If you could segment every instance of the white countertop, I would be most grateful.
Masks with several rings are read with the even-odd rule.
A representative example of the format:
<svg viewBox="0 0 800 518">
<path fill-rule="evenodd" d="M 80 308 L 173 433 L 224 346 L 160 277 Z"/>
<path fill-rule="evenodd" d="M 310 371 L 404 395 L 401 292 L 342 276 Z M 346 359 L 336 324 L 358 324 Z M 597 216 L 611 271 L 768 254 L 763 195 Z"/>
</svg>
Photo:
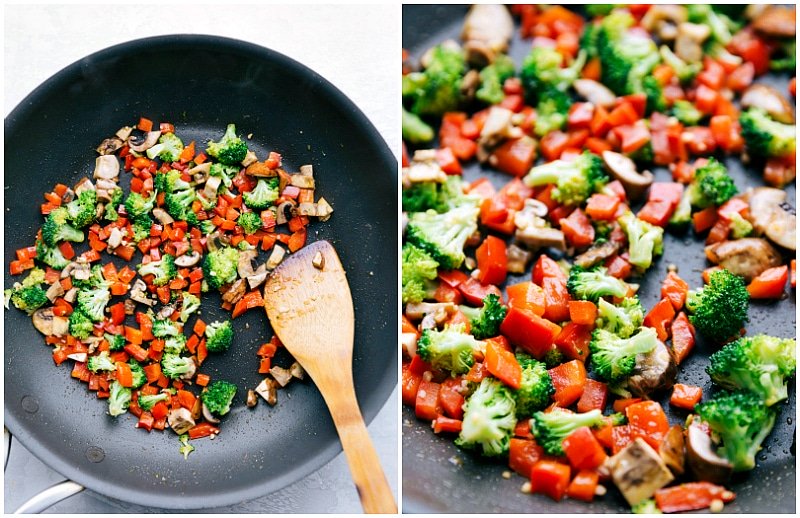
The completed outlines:
<svg viewBox="0 0 800 518">
<path fill-rule="evenodd" d="M 343 91 L 369 118 L 397 155 L 401 132 L 397 102 L 399 97 L 400 5 L 344 6 L 317 5 L 297 6 L 211 6 L 115 3 L 106 6 L 56 5 L 5 5 L 5 56 L 4 106 L 6 115 L 36 87 L 59 70 L 85 56 L 107 47 L 137 38 L 172 33 L 203 33 L 242 39 L 276 50 L 308 66 Z M 317 472 L 274 494 L 217 511 L 232 513 L 360 513 L 360 504 L 342 454 Z M 64 479 L 30 454 L 19 442 L 13 440 L 4 484 L 5 512 L 12 512 L 27 498 Z M 398 399 L 396 390 L 369 428 L 384 469 L 397 499 L 398 483 Z M 51 507 L 48 512 L 67 513 L 104 513 L 125 512 L 142 513 L 159 511 L 108 499 L 92 492 L 83 492 Z"/>
</svg>

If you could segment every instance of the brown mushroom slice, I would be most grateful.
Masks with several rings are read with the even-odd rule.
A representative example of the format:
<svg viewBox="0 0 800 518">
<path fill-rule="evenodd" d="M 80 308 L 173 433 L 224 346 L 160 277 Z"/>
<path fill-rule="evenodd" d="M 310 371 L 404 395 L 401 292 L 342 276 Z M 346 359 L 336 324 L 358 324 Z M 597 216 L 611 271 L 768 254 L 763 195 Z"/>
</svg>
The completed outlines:
<svg viewBox="0 0 800 518">
<path fill-rule="evenodd" d="M 597 81 L 589 79 L 577 79 L 573 85 L 577 93 L 583 98 L 596 106 L 601 106 L 605 108 L 613 106 L 616 101 L 616 95 L 608 87 Z"/>
<path fill-rule="evenodd" d="M 462 97 L 465 102 L 468 102 L 474 99 L 476 93 L 481 84 L 480 73 L 475 69 L 471 69 L 463 77 L 459 86 L 459 90 Z M 469 57 L 470 52 L 480 52 L 484 49 L 480 48 L 477 49 L 468 44 L 469 45 L 464 47 Z M 488 57 L 485 59 L 488 61 Z"/>
<path fill-rule="evenodd" d="M 512 243 L 508 248 L 507 253 L 507 271 L 510 273 L 522 274 L 526 272 L 527 266 L 532 258 L 532 253 L 529 251 L 521 248 L 515 244 Z"/>
<path fill-rule="evenodd" d="M 550 227 L 538 226 L 529 226 L 522 229 L 517 229 L 515 233 L 515 239 L 520 242 L 525 244 L 529 248 L 535 250 L 541 248 L 554 248 L 562 251 L 566 250 L 566 244 L 565 237 L 562 231 Z"/>
<path fill-rule="evenodd" d="M 793 107 L 781 93 L 771 86 L 763 84 L 753 84 L 746 90 L 742 96 L 741 101 L 742 108 L 748 108 L 752 107 L 762 109 L 774 119 L 782 123 L 791 124 L 795 123 L 795 115 Z"/>
<path fill-rule="evenodd" d="M 628 503 L 632 506 L 652 497 L 657 490 L 665 486 L 674 479 L 672 474 L 656 451 L 641 438 L 637 438 L 608 460 L 612 479 Z"/>
<path fill-rule="evenodd" d="M 703 56 L 703 50 L 702 45 L 711 34 L 711 30 L 709 26 L 704 24 L 697 24 L 686 22 L 678 24 L 674 50 L 676 55 L 684 61 L 688 63 L 695 63 L 701 61 Z"/>
<path fill-rule="evenodd" d="M 160 131 L 151 131 L 146 133 L 144 138 L 142 142 L 137 144 L 137 140 L 134 136 L 130 136 L 127 141 L 127 143 L 131 150 L 136 152 L 141 153 L 152 147 L 157 143 L 161 133 Z"/>
<path fill-rule="evenodd" d="M 90 179 L 86 177 L 84 177 L 75 185 L 74 190 L 75 195 L 80 195 L 83 191 L 96 190 L 94 185 Z"/>
<path fill-rule="evenodd" d="M 101 143 L 96 149 L 97 153 L 101 155 L 113 155 L 115 152 L 123 147 L 125 143 L 121 138 L 115 136 L 110 138 L 104 139 Z"/>
<path fill-rule="evenodd" d="M 617 253 L 622 245 L 615 241 L 605 241 L 599 244 L 596 244 L 575 258 L 575 264 L 587 269 L 607 259 Z"/>
<path fill-rule="evenodd" d="M 276 382 L 269 378 L 264 378 L 260 384 L 256 387 L 255 392 L 263 398 L 269 405 L 274 406 L 277 402 L 277 389 Z"/>
<path fill-rule="evenodd" d="M 252 265 L 252 261 L 257 257 L 258 253 L 256 250 L 247 250 L 239 252 L 239 255 L 237 267 L 237 272 L 240 278 L 245 278 L 249 276 L 254 274 L 254 270 Z"/>
<path fill-rule="evenodd" d="M 246 281 L 243 279 L 238 279 L 232 284 L 227 286 L 222 294 L 222 298 L 223 302 L 227 302 L 231 304 L 234 304 L 240 300 L 244 295 L 246 291 Z"/>
<path fill-rule="evenodd" d="M 603 151 L 602 157 L 613 178 L 621 182 L 629 198 L 634 199 L 638 199 L 642 197 L 654 180 L 653 174 L 648 171 L 638 172 L 634 161 L 628 157 L 619 153 L 611 151 Z"/>
<path fill-rule="evenodd" d="M 105 179 L 109 180 L 118 178 L 120 169 L 120 165 L 116 156 L 112 155 L 101 155 L 96 158 L 95 167 L 93 174 L 93 179 Z"/>
<path fill-rule="evenodd" d="M 659 339 L 656 347 L 650 352 L 637 355 L 633 372 L 628 380 L 627 387 L 634 397 L 644 397 L 658 391 L 670 389 L 674 384 L 677 373 L 677 366 L 671 349 Z"/>
<path fill-rule="evenodd" d="M 781 38 L 794 38 L 796 33 L 796 8 L 790 7 L 769 6 L 759 13 L 753 21 L 752 26 L 755 30 L 767 36 Z"/>
<path fill-rule="evenodd" d="M 206 420 L 211 423 L 216 424 L 220 422 L 219 418 L 218 418 L 209 410 L 205 404 L 204 402 L 202 405 L 202 414 L 205 420 Z"/>
<path fill-rule="evenodd" d="M 270 368 L 270 373 L 278 384 L 283 388 L 292 380 L 293 376 L 289 370 L 276 365 Z"/>
<path fill-rule="evenodd" d="M 476 4 L 471 7 L 465 19 L 461 35 L 465 43 L 467 61 L 479 67 L 483 67 L 493 62 L 496 55 L 505 51 L 513 34 L 514 27 L 511 15 L 505 6 L 496 4 Z"/>
<path fill-rule="evenodd" d="M 254 408 L 257 404 L 258 400 L 257 395 L 255 391 L 251 389 L 250 388 L 247 392 L 246 405 L 249 408 Z"/>
<path fill-rule="evenodd" d="M 456 310 L 456 306 L 452 302 L 432 303 L 421 302 L 419 303 L 409 303 L 406 307 L 406 316 L 412 320 L 419 320 L 429 314 L 435 314 L 441 312 L 447 315 L 453 314 Z"/>
<path fill-rule="evenodd" d="M 171 428 L 176 434 L 180 435 L 188 432 L 188 430 L 195 426 L 195 422 L 189 409 L 183 408 L 182 407 L 177 409 L 172 409 L 168 414 L 168 422 Z"/>
<path fill-rule="evenodd" d="M 195 250 L 190 253 L 184 254 L 176 258 L 174 262 L 176 266 L 178 266 L 182 268 L 194 266 L 199 262 L 201 258 L 201 254 Z"/>
<path fill-rule="evenodd" d="M 47 299 L 54 303 L 55 299 L 61 296 L 65 293 L 63 286 L 60 282 L 55 282 L 47 289 L 46 293 Z"/>
<path fill-rule="evenodd" d="M 55 316 L 52 307 L 48 308 L 37 309 L 32 315 L 33 326 L 40 332 L 46 336 L 49 336 L 53 334 L 53 320 Z"/>
<path fill-rule="evenodd" d="M 685 456 L 684 433 L 682 426 L 678 425 L 673 425 L 668 431 L 663 440 L 659 448 L 659 453 L 665 464 L 675 476 L 679 476 L 683 474 L 685 470 Z"/>
<path fill-rule="evenodd" d="M 294 377 L 302 381 L 305 377 L 305 371 L 299 363 L 295 361 L 292 364 L 289 369 L 289 371 L 292 375 Z"/>
<path fill-rule="evenodd" d="M 749 206 L 749 219 L 758 235 L 764 234 L 775 243 L 784 248 L 791 250 L 796 250 L 796 217 L 795 210 L 786 203 L 787 194 L 784 190 L 767 187 L 761 187 L 748 191 L 746 196 Z"/>
<path fill-rule="evenodd" d="M 769 268 L 782 264 L 781 256 L 769 242 L 762 238 L 744 238 L 739 240 L 724 241 L 710 245 L 705 248 L 706 256 L 712 263 L 716 264 L 745 279 L 747 283 Z"/>
<path fill-rule="evenodd" d="M 690 423 L 685 432 L 686 437 L 685 442 L 687 455 L 686 459 L 688 469 L 696 479 L 719 484 L 727 483 L 733 472 L 733 466 L 728 460 L 716 454 L 710 436 L 698 425 L 694 423 L 693 417 L 690 417 Z"/>
</svg>

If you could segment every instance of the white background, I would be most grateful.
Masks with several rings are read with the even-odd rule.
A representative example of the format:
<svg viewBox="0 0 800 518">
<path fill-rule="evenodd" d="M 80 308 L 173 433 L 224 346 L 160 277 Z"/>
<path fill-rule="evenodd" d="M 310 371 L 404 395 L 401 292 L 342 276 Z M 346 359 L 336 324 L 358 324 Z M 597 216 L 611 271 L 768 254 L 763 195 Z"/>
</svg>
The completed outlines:
<svg viewBox="0 0 800 518">
<path fill-rule="evenodd" d="M 400 129 L 398 104 L 400 83 L 400 6 L 340 6 L 320 5 L 293 6 L 253 5 L 236 6 L 166 5 L 156 2 L 113 2 L 95 6 L 71 5 L 6 5 L 4 11 L 4 56 L 5 60 L 4 105 L 6 115 L 36 87 L 59 70 L 85 56 L 112 45 L 147 36 L 176 33 L 204 33 L 243 39 L 276 50 L 313 69 L 340 89 L 366 114 L 397 155 L 400 147 Z M 343 455 L 339 456 L 321 470 L 275 494 L 218 512 L 272 512 L 351 513 L 361 510 Z M 31 495 L 63 479 L 28 453 L 18 442 L 14 442 L 9 459 L 4 491 L 6 512 L 11 512 Z M 397 496 L 398 474 L 398 399 L 396 390 L 369 429 L 391 486 Z M 143 508 L 114 501 L 85 491 L 55 506 L 49 512 L 148 512 Z M 396 344 L 387 344 L 388 354 L 396 354 Z"/>
</svg>

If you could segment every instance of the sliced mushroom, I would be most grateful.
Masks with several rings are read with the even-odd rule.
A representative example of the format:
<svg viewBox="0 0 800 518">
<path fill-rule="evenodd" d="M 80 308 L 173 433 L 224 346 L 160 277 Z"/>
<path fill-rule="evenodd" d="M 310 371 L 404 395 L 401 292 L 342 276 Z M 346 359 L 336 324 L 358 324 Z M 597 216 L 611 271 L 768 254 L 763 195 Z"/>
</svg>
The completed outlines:
<svg viewBox="0 0 800 518">
<path fill-rule="evenodd" d="M 675 54 L 680 58 L 688 63 L 695 63 L 701 61 L 703 56 L 703 50 L 702 45 L 711 34 L 711 30 L 708 25 L 685 22 L 679 24 L 675 44 Z"/>
<path fill-rule="evenodd" d="M 194 176 L 200 174 L 209 175 L 212 164 L 211 162 L 205 162 L 195 166 L 187 170 L 186 173 L 190 176 Z"/>
<path fill-rule="evenodd" d="M 688 12 L 685 6 L 677 5 L 662 5 L 653 5 L 642 18 L 641 22 L 641 26 L 649 32 L 652 33 L 659 29 L 662 22 L 667 22 L 676 26 L 688 20 Z"/>
<path fill-rule="evenodd" d="M 274 270 L 282 261 L 286 253 L 284 249 L 276 244 L 273 249 L 267 261 L 266 266 L 269 271 Z"/>
<path fill-rule="evenodd" d="M 73 287 L 65 293 L 63 297 L 65 301 L 70 303 L 71 304 L 75 302 L 77 295 L 78 289 Z"/>
<path fill-rule="evenodd" d="M 284 387 L 290 382 L 293 377 L 291 372 L 289 370 L 276 365 L 270 368 L 270 373 L 278 384 L 282 387 Z"/>
<path fill-rule="evenodd" d="M 190 364 L 192 366 L 191 367 L 186 373 L 182 374 L 179 378 L 183 380 L 189 380 L 193 378 L 196 372 L 197 365 L 196 364 L 196 360 L 192 360 L 194 361 Z"/>
<path fill-rule="evenodd" d="M 659 453 L 665 464 L 675 476 L 679 476 L 683 474 L 685 470 L 685 460 L 684 431 L 682 425 L 673 425 L 668 431 L 663 440 L 659 448 Z"/>
<path fill-rule="evenodd" d="M 418 320 L 422 319 L 427 315 L 433 315 L 436 322 L 445 320 L 456 311 L 456 306 L 452 302 L 432 303 L 420 302 L 422 303 L 409 303 L 406 307 L 406 316 L 412 320 Z"/>
<path fill-rule="evenodd" d="M 145 134 L 144 138 L 140 141 L 132 135 L 128 138 L 127 143 L 131 150 L 138 153 L 142 153 L 156 144 L 161 134 L 161 131 L 150 131 Z"/>
<path fill-rule="evenodd" d="M 76 195 L 80 195 L 83 191 L 96 190 L 94 185 L 90 179 L 84 176 L 75 186 L 74 191 Z"/>
<path fill-rule="evenodd" d="M 107 179 L 99 178 L 96 183 L 97 199 L 103 202 L 110 202 L 112 198 L 112 191 L 117 188 L 117 178 L 111 179 Z"/>
<path fill-rule="evenodd" d="M 409 166 L 403 169 L 403 176 L 404 182 L 408 185 L 415 183 L 433 182 L 442 183 L 446 181 L 447 176 L 435 160 L 419 161 L 415 159 Z"/>
<path fill-rule="evenodd" d="M 277 402 L 277 386 L 275 381 L 269 378 L 265 378 L 256 388 L 255 390 L 269 405 L 274 406 Z"/>
<path fill-rule="evenodd" d="M 59 316 L 54 316 L 52 322 L 52 335 L 57 337 L 64 336 L 68 334 L 69 326 L 69 320 L 67 317 Z"/>
<path fill-rule="evenodd" d="M 125 126 L 121 128 L 115 133 L 116 137 L 123 141 L 127 141 L 131 134 L 134 128 L 129 126 Z"/>
<path fill-rule="evenodd" d="M 545 226 L 529 226 L 522 229 L 517 229 L 514 236 L 517 241 L 523 243 L 530 249 L 535 250 L 542 248 L 554 248 L 562 251 L 566 250 L 566 243 L 564 233 L 557 229 Z"/>
<path fill-rule="evenodd" d="M 575 258 L 575 264 L 587 269 L 603 261 L 604 261 L 618 252 L 621 246 L 617 241 L 606 241 L 594 245 L 586 251 Z"/>
<path fill-rule="evenodd" d="M 62 196 L 62 204 L 65 205 L 73 200 L 75 196 L 74 190 L 68 187 Z"/>
<path fill-rule="evenodd" d="M 168 414 L 168 422 L 170 427 L 176 434 L 181 435 L 188 432 L 188 430 L 195 426 L 195 421 L 192 417 L 190 410 L 182 407 L 170 410 Z"/>
<path fill-rule="evenodd" d="M 195 251 L 190 252 L 192 253 L 187 253 L 180 256 L 175 259 L 175 265 L 181 267 L 190 267 L 195 265 L 199 262 L 201 258 L 201 254 Z"/>
<path fill-rule="evenodd" d="M 67 358 L 73 360 L 77 362 L 86 362 L 88 358 L 88 353 L 86 352 L 82 352 L 78 353 L 73 353 L 68 355 Z"/>
<path fill-rule="evenodd" d="M 97 153 L 101 155 L 113 155 L 116 151 L 120 149 L 124 146 L 125 142 L 117 136 L 105 139 L 101 143 L 96 149 Z"/>
<path fill-rule="evenodd" d="M 207 200 L 215 200 L 220 186 L 222 182 L 222 178 L 215 176 L 209 176 L 201 193 L 203 197 Z"/>
<path fill-rule="evenodd" d="M 240 300 L 244 296 L 246 289 L 245 279 L 238 279 L 226 288 L 222 293 L 222 298 L 223 302 L 227 302 L 231 304 L 234 304 Z"/>
<path fill-rule="evenodd" d="M 305 216 L 317 216 L 317 205 L 313 203 L 307 202 L 303 202 L 298 204 L 297 211 L 298 215 Z"/>
<path fill-rule="evenodd" d="M 205 419 L 210 422 L 215 424 L 220 422 L 220 420 L 209 410 L 205 404 L 206 403 L 203 403 L 201 409 L 202 407 L 202 414 L 204 418 Z"/>
<path fill-rule="evenodd" d="M 253 163 L 257 161 L 257 157 L 255 153 L 253 151 L 249 150 L 248 150 L 246 154 L 244 159 L 241 161 L 241 165 L 245 167 L 246 167 Z"/>
<path fill-rule="evenodd" d="M 318 200 L 316 209 L 317 215 L 320 221 L 327 221 L 331 216 L 333 212 L 333 207 L 329 204 L 326 199 L 322 197 Z"/>
<path fill-rule="evenodd" d="M 175 313 L 176 309 L 175 304 L 169 304 L 162 307 L 158 312 L 156 316 L 160 320 L 164 320 L 168 318 Z"/>
<path fill-rule="evenodd" d="M 248 250 L 239 252 L 239 257 L 237 267 L 237 272 L 240 278 L 245 278 L 249 276 L 254 274 L 252 262 L 257 256 L 258 252 L 254 250 Z"/>
<path fill-rule="evenodd" d="M 508 248 L 507 253 L 507 264 L 506 268 L 508 272 L 520 274 L 527 272 L 527 266 L 532 257 L 532 253 L 529 251 L 521 248 L 515 244 L 512 243 Z"/>
<path fill-rule="evenodd" d="M 152 212 L 155 218 L 163 225 L 168 225 L 174 223 L 174 219 L 167 213 L 167 211 L 159 207 L 155 207 Z"/>
<path fill-rule="evenodd" d="M 135 311 L 136 307 L 136 302 L 129 298 L 124 300 L 123 304 L 124 304 L 125 315 L 133 315 Z"/>
<path fill-rule="evenodd" d="M 468 62 L 480 67 L 492 63 L 495 55 L 506 51 L 514 29 L 513 20 L 507 8 L 503 5 L 491 4 L 476 4 L 471 7 L 465 19 L 461 35 L 465 43 L 465 48 Z"/>
<path fill-rule="evenodd" d="M 33 326 L 40 332 L 46 336 L 52 335 L 54 313 L 52 308 L 43 308 L 35 311 L 32 315 Z"/>
<path fill-rule="evenodd" d="M 290 180 L 290 184 L 293 186 L 304 189 L 315 189 L 315 179 L 311 176 L 300 174 L 292 174 Z"/>
<path fill-rule="evenodd" d="M 749 219 L 758 235 L 763 234 L 779 246 L 791 250 L 796 250 L 796 212 L 787 202 L 787 194 L 784 190 L 766 187 L 760 187 L 747 192 L 746 198 L 749 204 Z"/>
<path fill-rule="evenodd" d="M 258 400 L 257 395 L 255 391 L 251 389 L 250 388 L 247 392 L 246 405 L 249 408 L 254 408 L 257 404 Z"/>
<path fill-rule="evenodd" d="M 758 83 L 750 86 L 743 94 L 740 102 L 743 108 L 753 107 L 762 109 L 766 112 L 774 119 L 782 123 L 791 124 L 795 123 L 795 117 L 794 108 L 780 92 L 774 88 L 765 84 Z"/>
<path fill-rule="evenodd" d="M 47 289 L 46 294 L 47 298 L 52 302 L 57 298 L 61 296 L 65 293 L 63 286 L 60 282 L 55 282 Z"/>
<path fill-rule="evenodd" d="M 656 451 L 638 436 L 634 441 L 608 460 L 608 463 L 613 481 L 629 504 L 633 506 L 652 497 L 656 491 L 671 482 L 674 478 L 672 474 Z"/>
<path fill-rule="evenodd" d="M 769 268 L 782 264 L 781 255 L 763 238 L 744 238 L 736 240 L 719 242 L 705 247 L 706 256 L 712 263 L 717 264 L 735 274 L 743 277 L 747 283 Z"/>
<path fill-rule="evenodd" d="M 644 195 L 647 189 L 654 181 L 654 177 L 652 173 L 648 171 L 638 172 L 634 161 L 628 157 L 619 153 L 611 151 L 603 151 L 602 157 L 613 178 L 621 182 L 629 198 L 634 199 L 639 199 Z"/>
<path fill-rule="evenodd" d="M 400 343 L 402 347 L 404 354 L 410 359 L 416 356 L 417 348 L 417 333 L 401 333 L 400 339 Z"/>
<path fill-rule="evenodd" d="M 255 272 L 254 274 L 247 277 L 247 282 L 250 289 L 252 290 L 256 288 L 265 282 L 268 273 L 266 269 L 266 264 L 262 264 Z"/>
<path fill-rule="evenodd" d="M 155 301 L 149 298 L 146 293 L 147 287 L 142 279 L 137 279 L 132 288 L 128 299 L 150 306 L 155 305 Z M 127 305 L 126 308 L 127 311 Z"/>
<path fill-rule="evenodd" d="M 608 87 L 597 81 L 589 79 L 577 79 L 573 84 L 576 91 L 580 96 L 592 104 L 606 108 L 613 106 L 616 101 L 616 96 Z"/>
<path fill-rule="evenodd" d="M 287 200 L 278 205 L 276 215 L 276 224 L 281 225 L 287 223 L 288 221 L 293 215 L 291 215 L 296 205 L 294 201 L 290 200 Z"/>
<path fill-rule="evenodd" d="M 93 179 L 103 179 L 110 180 L 115 179 L 118 177 L 120 169 L 120 165 L 116 156 L 112 155 L 101 155 L 96 158 L 95 167 L 93 175 Z"/>
<path fill-rule="evenodd" d="M 92 275 L 90 267 L 88 263 L 82 262 L 75 262 L 70 274 L 75 280 L 86 280 L 90 279 Z"/>
<path fill-rule="evenodd" d="M 718 484 L 726 484 L 733 473 L 733 466 L 728 460 L 718 455 L 714 450 L 710 435 L 703 428 L 694 422 L 692 415 L 685 433 L 686 437 L 685 441 L 687 453 L 687 464 L 689 470 L 697 480 L 703 480 Z"/>
<path fill-rule="evenodd" d="M 463 77 L 459 86 L 460 93 L 465 102 L 468 102 L 474 99 L 476 93 L 481 84 L 481 80 L 479 72 L 475 69 L 471 69 Z M 467 52 L 481 51 L 473 47 L 464 47 Z"/>
<path fill-rule="evenodd" d="M 671 349 L 659 340 L 655 348 L 650 352 L 637 355 L 633 372 L 627 383 L 627 388 L 634 397 L 645 397 L 655 392 L 672 388 L 677 374 L 677 366 Z"/>
<path fill-rule="evenodd" d="M 787 7 L 769 6 L 762 11 L 753 21 L 752 25 L 755 30 L 767 36 L 781 38 L 794 38 L 796 33 L 796 11 L 795 7 Z"/>
<path fill-rule="evenodd" d="M 305 377 L 305 371 L 299 363 L 295 361 L 292 364 L 289 369 L 289 371 L 292 375 L 294 377 L 302 381 Z"/>
<path fill-rule="evenodd" d="M 111 231 L 107 242 L 108 248 L 112 250 L 120 246 L 122 243 L 124 235 L 125 235 L 121 229 L 117 227 L 113 227 Z"/>
<path fill-rule="evenodd" d="M 489 158 L 492 149 L 505 140 L 510 139 L 520 138 L 523 134 L 521 129 L 513 125 L 512 121 L 514 113 L 510 110 L 497 106 L 492 106 L 490 110 L 478 139 L 478 150 L 477 157 L 481 162 L 485 162 Z"/>
</svg>

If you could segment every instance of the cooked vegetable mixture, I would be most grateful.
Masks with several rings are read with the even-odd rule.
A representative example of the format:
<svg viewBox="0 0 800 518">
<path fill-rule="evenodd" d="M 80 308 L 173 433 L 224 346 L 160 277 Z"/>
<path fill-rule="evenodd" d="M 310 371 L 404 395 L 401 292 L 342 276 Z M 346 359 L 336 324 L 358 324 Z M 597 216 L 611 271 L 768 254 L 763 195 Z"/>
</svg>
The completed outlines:
<svg viewBox="0 0 800 518">
<path fill-rule="evenodd" d="M 204 152 L 179 138 L 172 123 L 154 124 L 142 117 L 135 127 L 126 126 L 99 144 L 93 178 L 83 178 L 72 188 L 60 183 L 46 195 L 40 211 L 46 218 L 32 246 L 18 250 L 9 270 L 12 275 L 28 274 L 5 292 L 6 302 L 29 314 L 52 351 L 56 365 L 72 359 L 72 376 L 88 384 L 88 389 L 108 402 L 108 413 L 113 417 L 129 412 L 138 418 L 136 426 L 148 431 L 169 428 L 181 437 L 180 452 L 187 456 L 193 449 L 188 440 L 218 435 L 220 419 L 229 413 L 238 386 L 200 372 L 208 354 L 223 354 L 236 343 L 233 320 L 248 310 L 264 306 L 259 287 L 287 253 L 293 253 L 305 245 L 310 218 L 329 219 L 333 209 L 322 197 L 315 201 L 315 182 L 311 165 L 302 166 L 296 175 L 283 171 L 281 155 L 273 151 L 261 162 L 231 123 L 218 140 L 208 142 Z M 278 388 L 305 374 L 296 362 L 287 369 L 270 363 L 281 343 L 275 338 L 258 348 L 259 373 L 267 375 L 257 387 L 248 391 L 247 407 L 255 407 L 258 393 L 271 405 L 276 405 Z M 206 323 L 196 315 L 205 293 L 220 291 L 224 309 L 232 312 L 229 320 Z M 123 175 L 130 175 L 128 193 L 120 187 L 121 159 Z M 260 250 L 269 253 L 267 261 L 254 268 Z"/>
<path fill-rule="evenodd" d="M 459 41 L 444 41 L 416 58 L 403 52 L 403 101 L 402 398 L 433 430 L 478 455 L 498 458 L 527 480 L 522 491 L 592 502 L 613 485 L 635 512 L 675 512 L 709 508 L 718 511 L 736 495 L 726 487 L 733 473 L 755 469 L 759 450 L 772 429 L 796 371 L 795 338 L 746 333 L 751 299 L 782 299 L 795 294 L 796 215 L 783 187 L 794 181 L 796 145 L 793 78 L 786 93 L 758 81 L 767 72 L 795 74 L 795 8 L 758 5 L 605 5 L 584 6 L 584 15 L 558 6 L 474 5 L 467 15 Z M 675 265 L 662 264 L 666 231 L 705 243 L 705 286 L 689 286 Z M 706 371 L 716 388 L 704 395 L 701 387 L 676 382 L 681 365 L 692 352 L 698 332 L 711 352 Z M 750 171 L 763 171 L 763 186 L 742 191 L 726 169 L 724 156 L 738 156 Z M 637 278 L 662 278 L 660 301 L 648 309 L 640 303 Z M 517 63 L 507 54 L 515 29 L 531 46 L 526 58 Z M 461 177 L 472 161 L 508 175 L 501 185 L 497 175 Z M 659 400 L 665 395 L 682 422 L 672 425 Z M 673 181 L 659 181 L 647 168 L 668 168 Z M 508 274 L 530 276 L 530 280 L 508 282 Z"/>
</svg>

